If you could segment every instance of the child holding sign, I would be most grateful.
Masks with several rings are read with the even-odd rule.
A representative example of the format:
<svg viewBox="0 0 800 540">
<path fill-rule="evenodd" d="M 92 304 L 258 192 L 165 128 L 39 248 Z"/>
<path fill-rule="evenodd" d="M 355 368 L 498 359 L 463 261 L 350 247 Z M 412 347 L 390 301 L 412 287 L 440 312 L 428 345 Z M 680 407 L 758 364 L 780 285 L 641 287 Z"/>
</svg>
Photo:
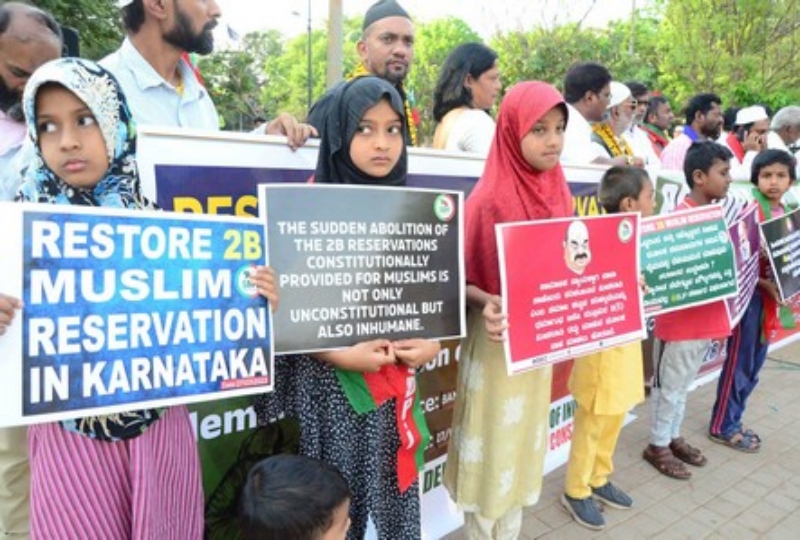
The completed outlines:
<svg viewBox="0 0 800 540">
<path fill-rule="evenodd" d="M 567 109 L 563 98 L 555 88 L 543 82 L 523 82 L 510 89 L 501 103 L 495 136 L 482 176 L 466 203 L 465 253 L 467 277 L 468 333 L 461 352 L 453 429 L 444 482 L 452 498 L 465 512 L 465 524 L 468 538 L 517 538 L 521 527 L 522 509 L 537 502 L 541 491 L 547 436 L 552 374 L 550 365 L 513 376 L 507 375 L 502 342 L 507 325 L 500 295 L 500 274 L 495 229 L 497 223 L 566 217 L 573 215 L 572 198 L 559 162 L 567 119 Z"/>
<path fill-rule="evenodd" d="M 660 315 L 655 318 L 654 373 L 651 394 L 650 443 L 643 452 L 643 458 L 661 473 L 675 479 L 688 480 L 692 474 L 684 464 L 700 467 L 707 463 L 707 459 L 698 448 L 691 446 L 680 434 L 689 389 L 697 374 L 714 339 L 720 339 L 729 336 L 731 331 L 725 301 L 717 301 Z M 675 209 L 680 210 L 717 203 L 726 196 L 731 182 L 730 169 L 731 151 L 717 143 L 707 141 L 693 144 L 687 152 L 684 164 L 684 175 L 691 192 Z"/>
<path fill-rule="evenodd" d="M 757 452 L 761 445 L 761 438 L 751 430 L 743 429 L 741 420 L 745 409 L 746 401 L 758 382 L 758 375 L 764 363 L 771 339 L 776 331 L 782 327 L 794 328 L 794 319 L 790 309 L 782 304 L 768 261 L 762 256 L 759 261 L 759 274 L 758 285 L 739 323 L 734 329 L 727 343 L 728 355 L 723 365 L 718 384 L 716 400 L 712 412 L 709 434 L 711 440 L 744 452 Z M 758 154 L 752 165 L 751 181 L 755 186 L 752 193 L 759 205 L 758 216 L 759 222 L 779 217 L 788 211 L 782 201 L 782 197 L 796 180 L 795 159 L 783 150 L 771 149 Z"/>
<path fill-rule="evenodd" d="M 143 410 L 30 426 L 29 431 L 29 450 L 31 473 L 31 536 L 37 538 L 159 538 L 168 539 L 201 538 L 203 534 L 203 498 L 197 447 L 186 407 L 175 407 Z M 16 199 L 21 201 L 152 210 L 156 207 L 142 195 L 135 162 L 136 132 L 123 92 L 113 76 L 94 62 L 71 58 L 49 62 L 34 73 L 27 84 L 23 100 L 28 129 L 36 154 Z"/>
<path fill-rule="evenodd" d="M 576 359 L 573 364 L 569 388 L 578 405 L 575 412 L 570 453 L 565 480 L 565 491 L 561 502 L 577 522 L 591 529 L 599 530 L 605 526 L 605 521 L 594 501 L 594 497 L 613 507 L 623 509 L 631 507 L 633 502 L 630 497 L 611 483 L 608 478 L 613 470 L 612 458 L 626 414 L 635 405 L 644 400 L 642 351 L 640 342 L 634 342 Z M 646 170 L 634 167 L 612 167 L 602 177 L 598 192 L 599 202 L 607 213 L 638 212 L 644 217 L 654 214 L 654 189 Z"/>
<path fill-rule="evenodd" d="M 38 538 L 135 537 L 183 538 L 203 536 L 203 498 L 196 444 L 185 406 L 166 409 L 151 409 L 63 422 L 34 425 L 29 428 L 29 450 L 31 473 L 31 535 Z M 16 200 L 56 204 L 154 209 L 154 205 L 142 195 L 135 165 L 135 131 L 125 99 L 116 80 L 100 66 L 81 59 L 60 59 L 41 66 L 28 81 L 23 100 L 29 132 L 37 153 Z"/>
<path fill-rule="evenodd" d="M 354 344 L 349 348 L 306 356 L 279 357 L 276 361 L 276 392 L 258 397 L 255 405 L 261 424 L 284 413 L 300 417 L 300 453 L 329 462 L 342 472 L 353 493 L 350 510 L 352 522 L 348 538 L 364 538 L 369 515 L 375 523 L 379 539 L 420 539 L 420 495 L 417 481 L 421 455 L 427 444 L 427 431 L 416 390 L 415 369 L 436 357 L 440 344 L 424 339 L 393 341 L 387 338 Z M 332 97 L 328 115 L 321 130 L 321 141 L 315 183 L 362 184 L 392 186 L 405 186 L 407 167 L 403 102 L 392 85 L 376 77 L 361 77 L 342 85 Z M 381 386 L 384 392 L 373 394 L 368 380 Z"/>
</svg>

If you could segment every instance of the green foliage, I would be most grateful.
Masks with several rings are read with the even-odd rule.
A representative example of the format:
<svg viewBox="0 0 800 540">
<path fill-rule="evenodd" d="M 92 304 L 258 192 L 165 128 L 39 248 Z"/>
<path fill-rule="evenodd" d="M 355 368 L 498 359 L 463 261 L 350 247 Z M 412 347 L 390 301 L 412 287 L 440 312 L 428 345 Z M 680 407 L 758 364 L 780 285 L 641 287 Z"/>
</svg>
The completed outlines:
<svg viewBox="0 0 800 540">
<path fill-rule="evenodd" d="M 120 13 L 114 0 L 35 0 L 34 5 L 50 12 L 60 24 L 77 29 L 80 35 L 81 56 L 96 60 L 100 59 L 118 48 L 122 40 Z"/>
<path fill-rule="evenodd" d="M 697 92 L 712 91 L 719 93 L 726 105 L 747 105 L 758 102 L 777 107 L 797 101 L 800 97 L 796 84 L 800 69 L 796 62 L 799 43 L 797 34 L 800 29 L 800 4 L 795 0 L 672 0 L 666 4 L 660 32 L 657 37 L 665 90 L 681 103 Z"/>
<path fill-rule="evenodd" d="M 264 97 L 269 97 L 277 107 L 272 113 L 288 112 L 299 118 L 305 118 L 308 108 L 308 38 L 306 33 L 290 39 L 286 44 L 285 49 L 281 55 L 270 57 L 267 62 L 274 70 L 283 75 L 283 84 L 276 88 L 270 85 L 264 88 Z M 323 30 L 312 30 L 311 42 L 312 103 L 322 96 L 326 90 L 326 75 L 328 47 L 327 32 Z M 344 75 L 353 70 L 358 61 L 356 46 L 360 37 L 361 19 L 349 18 L 344 20 L 343 39 Z"/>
<path fill-rule="evenodd" d="M 266 87 L 285 88 L 284 80 L 281 74 L 269 60 L 281 56 L 283 52 L 282 35 L 276 31 L 248 33 L 241 40 L 239 47 L 235 50 L 220 51 L 200 59 L 198 66 L 223 121 L 224 128 L 247 131 L 251 128 L 253 119 L 257 117 L 267 118 L 281 105 L 280 101 L 271 95 L 263 95 Z"/>
<path fill-rule="evenodd" d="M 545 80 L 561 88 L 564 72 L 576 61 L 594 60 L 607 65 L 617 81 L 638 80 L 669 97 L 676 111 L 693 94 L 704 91 L 719 92 L 727 105 L 767 104 L 775 109 L 800 100 L 798 53 L 800 49 L 800 2 L 793 0 L 650 0 L 645 9 L 637 9 L 634 18 L 616 22 L 603 29 L 587 28 L 575 23 L 552 27 L 497 33 L 488 43 L 498 54 L 502 79 L 506 88 L 521 80 Z M 258 114 L 271 118 L 283 110 L 303 119 L 307 108 L 308 68 L 307 37 L 306 33 L 287 40 L 276 31 L 245 37 L 246 44 L 237 51 L 218 52 L 202 61 L 201 68 L 227 126 L 238 128 L 242 118 Z M 453 17 L 416 24 L 415 60 L 407 82 L 421 115 L 421 142 L 429 142 L 434 128 L 432 117 L 433 90 L 445 57 L 456 46 L 467 41 L 480 41 L 479 35 L 463 21 Z M 319 28 L 311 34 L 312 102 L 325 92 L 327 56 L 327 31 Z M 350 73 L 359 61 L 356 49 L 361 17 L 344 19 L 344 74 Z M 49 4 L 67 4 L 66 0 L 50 0 Z M 105 10 L 111 0 L 101 0 Z M 115 37 L 110 48 L 118 45 Z"/>
</svg>

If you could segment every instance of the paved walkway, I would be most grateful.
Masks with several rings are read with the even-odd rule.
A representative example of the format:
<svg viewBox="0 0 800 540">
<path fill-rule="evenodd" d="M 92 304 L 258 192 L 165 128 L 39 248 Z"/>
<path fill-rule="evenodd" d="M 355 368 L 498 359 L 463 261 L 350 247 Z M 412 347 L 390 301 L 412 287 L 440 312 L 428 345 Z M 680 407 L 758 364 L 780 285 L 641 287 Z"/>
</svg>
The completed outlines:
<svg viewBox="0 0 800 540">
<path fill-rule="evenodd" d="M 634 498 L 634 508 L 626 511 L 608 508 L 603 512 L 608 524 L 603 531 L 593 532 L 575 523 L 559 502 L 564 482 L 564 465 L 547 476 L 540 503 L 525 512 L 522 539 L 565 539 L 602 538 L 618 540 L 635 539 L 766 539 L 783 540 L 800 538 L 800 344 L 795 344 L 770 355 L 762 372 L 760 382 L 750 400 L 744 420 L 763 440 L 761 451 L 755 454 L 746 454 L 712 442 L 707 437 L 708 422 L 715 395 L 716 382 L 704 385 L 690 394 L 682 433 L 689 442 L 703 450 L 710 462 L 703 468 L 692 468 L 693 476 L 689 481 L 675 480 L 662 476 L 640 456 L 648 440 L 648 403 L 636 407 L 637 419 L 623 429 L 615 456 L 616 470 L 611 480 Z M 466 536 L 460 530 L 448 536 L 446 540 L 463 540 Z"/>
</svg>

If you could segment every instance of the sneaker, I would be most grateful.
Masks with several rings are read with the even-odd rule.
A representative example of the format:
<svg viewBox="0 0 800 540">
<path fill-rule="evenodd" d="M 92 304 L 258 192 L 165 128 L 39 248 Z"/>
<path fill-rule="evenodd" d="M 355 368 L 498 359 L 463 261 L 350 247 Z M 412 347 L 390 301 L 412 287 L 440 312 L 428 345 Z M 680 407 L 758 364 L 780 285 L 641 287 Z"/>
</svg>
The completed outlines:
<svg viewBox="0 0 800 540">
<path fill-rule="evenodd" d="M 606 504 L 614 508 L 621 509 L 628 509 L 632 507 L 633 501 L 631 497 L 615 486 L 610 482 L 608 482 L 600 488 L 592 488 L 593 495 Z"/>
<path fill-rule="evenodd" d="M 602 530 L 605 526 L 605 521 L 592 497 L 588 497 L 583 499 L 574 499 L 565 494 L 562 494 L 561 501 L 563 505 L 566 509 L 578 523 L 592 530 Z"/>
</svg>

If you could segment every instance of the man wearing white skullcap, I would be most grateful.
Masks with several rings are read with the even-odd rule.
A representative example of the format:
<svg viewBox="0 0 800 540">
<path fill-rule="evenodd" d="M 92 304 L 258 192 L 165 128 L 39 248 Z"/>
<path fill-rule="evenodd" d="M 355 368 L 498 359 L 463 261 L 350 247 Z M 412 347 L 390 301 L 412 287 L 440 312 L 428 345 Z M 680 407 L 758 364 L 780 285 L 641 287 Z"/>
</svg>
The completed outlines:
<svg viewBox="0 0 800 540">
<path fill-rule="evenodd" d="M 610 91 L 610 97 L 603 121 L 594 123 L 592 127 L 592 147 L 602 152 L 610 160 L 624 160 L 624 163 L 614 163 L 620 165 L 624 164 L 641 167 L 645 164 L 642 157 L 634 155 L 632 148 L 622 135 L 632 124 L 637 105 L 635 104 L 630 90 L 626 85 L 616 81 L 611 81 L 609 85 Z"/>
<path fill-rule="evenodd" d="M 735 158 L 731 160 L 731 177 L 735 180 L 749 180 L 751 175 L 752 162 L 759 153 L 767 148 L 767 135 L 769 131 L 769 117 L 764 107 L 759 105 L 753 105 L 741 109 L 737 112 L 733 128 L 726 138 L 724 143 L 732 152 Z"/>
</svg>

